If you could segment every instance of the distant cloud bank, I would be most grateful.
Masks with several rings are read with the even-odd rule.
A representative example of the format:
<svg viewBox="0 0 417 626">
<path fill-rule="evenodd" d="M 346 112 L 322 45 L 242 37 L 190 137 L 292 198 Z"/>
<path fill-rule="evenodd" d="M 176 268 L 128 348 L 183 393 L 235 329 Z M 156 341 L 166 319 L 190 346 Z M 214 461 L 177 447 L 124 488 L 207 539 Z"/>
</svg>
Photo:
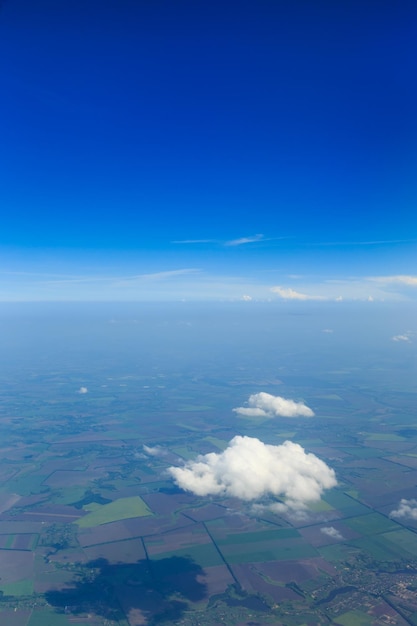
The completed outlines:
<svg viewBox="0 0 417 626">
<path fill-rule="evenodd" d="M 279 396 L 275 396 L 265 392 L 261 392 L 256 394 L 252 394 L 248 400 L 248 407 L 238 407 L 233 409 L 237 414 L 250 417 L 265 417 L 269 418 L 280 417 L 310 417 L 314 416 L 314 411 L 302 402 L 296 402 L 293 400 L 284 398 Z"/>
<path fill-rule="evenodd" d="M 299 445 L 288 440 L 280 445 L 267 445 L 258 439 L 245 436 L 235 436 L 223 452 L 200 455 L 194 460 L 186 461 L 183 467 L 171 467 L 167 470 L 180 488 L 200 496 L 215 495 L 236 497 L 244 501 L 255 501 L 270 496 L 283 497 L 283 503 L 276 503 L 277 512 L 296 511 L 304 511 L 308 502 L 319 501 L 324 490 L 336 486 L 337 482 L 334 470 L 313 454 L 307 452 Z"/>
</svg>

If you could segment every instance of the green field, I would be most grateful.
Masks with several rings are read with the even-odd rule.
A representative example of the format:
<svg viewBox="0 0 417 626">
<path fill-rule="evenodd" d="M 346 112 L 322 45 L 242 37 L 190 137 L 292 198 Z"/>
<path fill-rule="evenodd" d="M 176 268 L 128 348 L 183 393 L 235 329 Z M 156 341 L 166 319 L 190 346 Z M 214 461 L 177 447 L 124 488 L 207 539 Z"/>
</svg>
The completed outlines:
<svg viewBox="0 0 417 626">
<path fill-rule="evenodd" d="M 329 504 L 332 508 L 343 511 L 348 510 L 356 509 L 365 513 L 369 512 L 371 510 L 369 508 L 356 501 L 354 498 L 348 495 L 342 491 L 337 489 L 333 489 L 327 493 L 326 492 L 322 498 L 322 500 Z"/>
<path fill-rule="evenodd" d="M 189 547 L 177 550 L 157 554 L 150 556 L 150 560 L 158 560 L 167 559 L 175 557 L 191 559 L 196 564 L 203 568 L 221 565 L 224 564 L 219 554 L 213 544 L 209 543 L 209 544 L 189 546 Z"/>
<path fill-rule="evenodd" d="M 294 528 L 283 528 L 257 532 L 251 532 L 231 534 L 226 536 L 226 538 L 216 539 L 217 544 L 220 545 L 249 544 L 255 542 L 261 542 L 285 540 L 285 539 L 299 537 L 300 533 Z"/>
<path fill-rule="evenodd" d="M 207 441 L 213 445 L 220 450 L 224 450 L 228 445 L 228 441 L 223 440 L 213 436 L 208 436 L 204 438 L 204 441 Z"/>
<path fill-rule="evenodd" d="M 16 582 L 7 583 L 3 585 L 0 585 L 0 589 L 5 595 L 20 596 L 25 596 L 29 595 L 33 593 L 33 584 L 32 580 L 28 579 L 24 579 Z"/>
<path fill-rule="evenodd" d="M 345 524 L 353 530 L 363 535 L 371 535 L 388 532 L 394 530 L 396 530 L 400 528 L 397 523 L 378 513 L 374 512 L 366 515 L 362 515 L 351 519 L 346 520 Z"/>
<path fill-rule="evenodd" d="M 336 624 L 340 624 L 342 626 L 371 626 L 374 622 L 372 617 L 360 611 L 354 610 L 356 611 L 350 611 L 338 616 L 333 620 Z"/>
<path fill-rule="evenodd" d="M 138 496 L 122 498 L 105 505 L 91 504 L 84 507 L 90 513 L 76 522 L 80 528 L 88 528 L 116 521 L 136 517 L 140 517 L 152 515 L 151 511 L 142 499 Z"/>
<path fill-rule="evenodd" d="M 383 536 L 388 545 L 392 546 L 392 549 L 398 551 L 406 558 L 417 558 L 417 535 L 414 533 L 406 529 L 401 529 L 391 532 L 385 533 Z"/>
<path fill-rule="evenodd" d="M 309 544 L 297 541 L 296 543 L 284 542 L 280 544 L 269 542 L 261 543 L 257 542 L 246 544 L 238 544 L 225 546 L 221 546 L 221 550 L 228 563 L 233 564 L 287 560 L 306 559 L 319 556 L 316 550 Z"/>
</svg>

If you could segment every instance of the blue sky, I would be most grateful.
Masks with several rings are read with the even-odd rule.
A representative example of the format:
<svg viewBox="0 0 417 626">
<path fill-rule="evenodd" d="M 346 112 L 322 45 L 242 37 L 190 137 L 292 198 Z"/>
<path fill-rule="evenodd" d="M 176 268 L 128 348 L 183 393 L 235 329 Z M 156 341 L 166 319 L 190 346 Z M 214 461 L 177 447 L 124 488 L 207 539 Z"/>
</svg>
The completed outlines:
<svg viewBox="0 0 417 626">
<path fill-rule="evenodd" d="M 0 8 L 1 99 L 0 196 L 3 217 L 0 238 L 0 300 L 86 300 L 293 299 L 415 299 L 417 294 L 417 221 L 416 198 L 417 140 L 417 41 L 415 35 L 417 8 L 414 2 L 299 1 L 215 2 L 152 0 L 38 0 L 6 0 Z"/>
</svg>

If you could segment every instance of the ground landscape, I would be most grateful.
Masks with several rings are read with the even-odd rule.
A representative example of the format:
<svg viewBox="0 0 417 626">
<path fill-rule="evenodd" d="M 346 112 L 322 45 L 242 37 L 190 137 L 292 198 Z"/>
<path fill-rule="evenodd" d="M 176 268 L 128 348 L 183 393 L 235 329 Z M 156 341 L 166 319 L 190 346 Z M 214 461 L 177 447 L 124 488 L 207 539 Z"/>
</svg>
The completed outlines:
<svg viewBox="0 0 417 626">
<path fill-rule="evenodd" d="M 138 626 L 144 624 L 210 625 L 215 624 L 257 625 L 278 624 L 289 626 L 336 624 L 342 626 L 417 625 L 417 477 L 416 360 L 412 341 L 391 341 L 397 322 L 388 311 L 382 323 L 372 324 L 374 313 L 364 323 L 362 313 L 352 309 L 348 315 L 293 310 L 250 313 L 231 308 L 213 312 L 178 309 L 151 314 L 91 315 L 83 327 L 78 316 L 55 322 L 3 314 L 0 407 L 1 450 L 0 467 L 0 622 L 12 626 Z M 237 434 L 277 446 L 290 439 L 333 469 L 338 482 L 303 510 L 285 508 L 285 498 L 271 495 L 251 502 L 230 494 L 200 495 L 181 489 L 168 469 L 211 453 L 221 456 Z M 232 409 L 247 406 L 249 396 L 261 393 L 292 399 L 314 409 L 314 417 L 254 415 Z M 273 503 L 283 505 L 282 512 L 273 512 Z M 343 327 L 348 335 L 338 343 Z"/>
</svg>

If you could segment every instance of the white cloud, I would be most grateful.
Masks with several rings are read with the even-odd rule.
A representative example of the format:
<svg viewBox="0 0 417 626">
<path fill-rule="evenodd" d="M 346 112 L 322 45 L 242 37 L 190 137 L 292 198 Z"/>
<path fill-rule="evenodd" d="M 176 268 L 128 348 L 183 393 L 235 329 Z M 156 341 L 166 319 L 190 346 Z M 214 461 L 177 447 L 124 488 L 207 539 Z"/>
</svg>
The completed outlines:
<svg viewBox="0 0 417 626">
<path fill-rule="evenodd" d="M 225 242 L 226 247 L 227 246 L 237 246 L 245 244 L 258 242 L 264 239 L 264 235 L 262 234 L 256 234 L 256 235 L 245 237 L 240 238 L 232 240 Z"/>
<path fill-rule="evenodd" d="M 403 334 L 401 335 L 396 335 L 392 337 L 392 340 L 397 342 L 401 341 L 405 341 L 406 342 L 410 341 L 410 336 L 407 334 Z"/>
<path fill-rule="evenodd" d="M 325 296 L 310 295 L 303 293 L 298 292 L 290 288 L 284 288 L 279 286 L 275 286 L 270 289 L 271 292 L 275 293 L 284 299 L 297 300 L 326 300 Z"/>
<path fill-rule="evenodd" d="M 280 510 L 302 510 L 306 508 L 307 503 L 320 500 L 323 490 L 333 487 L 337 484 L 334 470 L 313 454 L 307 452 L 299 445 L 288 440 L 280 445 L 267 445 L 258 439 L 245 436 L 235 436 L 223 452 L 200 455 L 194 460 L 187 461 L 183 467 L 171 467 L 167 470 L 179 487 L 200 496 L 213 495 L 235 497 L 245 501 L 256 501 L 268 496 L 282 497 L 285 501 L 279 504 Z"/>
<path fill-rule="evenodd" d="M 417 520 L 417 499 L 411 499 L 409 500 L 405 499 L 401 499 L 398 509 L 391 511 L 390 517 L 399 518 L 409 518 L 413 520 Z"/>
<path fill-rule="evenodd" d="M 385 284 L 395 284 L 409 286 L 417 287 L 417 276 L 407 275 L 394 275 L 390 276 L 368 277 L 368 280 L 374 282 Z"/>
<path fill-rule="evenodd" d="M 166 454 L 166 450 L 165 450 L 159 446 L 149 447 L 151 446 L 143 445 L 143 449 L 146 454 L 150 456 L 158 457 L 159 456 L 163 456 Z"/>
<path fill-rule="evenodd" d="M 334 331 L 331 329 L 325 328 L 327 329 L 323 329 L 322 331 L 323 333 L 332 334 Z"/>
<path fill-rule="evenodd" d="M 252 394 L 249 398 L 248 403 L 249 407 L 237 407 L 232 410 L 241 415 L 255 417 L 296 417 L 301 416 L 306 417 L 310 417 L 314 416 L 314 412 L 302 402 L 298 402 L 278 396 L 274 396 L 265 392 L 261 392 L 256 394 Z"/>
<path fill-rule="evenodd" d="M 248 295 L 243 295 L 241 299 L 243 300 L 241 301 L 252 301 L 252 296 Z"/>
<path fill-rule="evenodd" d="M 322 533 L 330 537 L 331 538 L 338 540 L 343 540 L 344 538 L 342 534 L 335 528 L 332 526 L 328 527 L 323 527 L 320 529 Z"/>
<path fill-rule="evenodd" d="M 84 394 L 88 393 L 88 391 L 87 387 L 82 386 L 78 391 L 79 394 Z"/>
</svg>

